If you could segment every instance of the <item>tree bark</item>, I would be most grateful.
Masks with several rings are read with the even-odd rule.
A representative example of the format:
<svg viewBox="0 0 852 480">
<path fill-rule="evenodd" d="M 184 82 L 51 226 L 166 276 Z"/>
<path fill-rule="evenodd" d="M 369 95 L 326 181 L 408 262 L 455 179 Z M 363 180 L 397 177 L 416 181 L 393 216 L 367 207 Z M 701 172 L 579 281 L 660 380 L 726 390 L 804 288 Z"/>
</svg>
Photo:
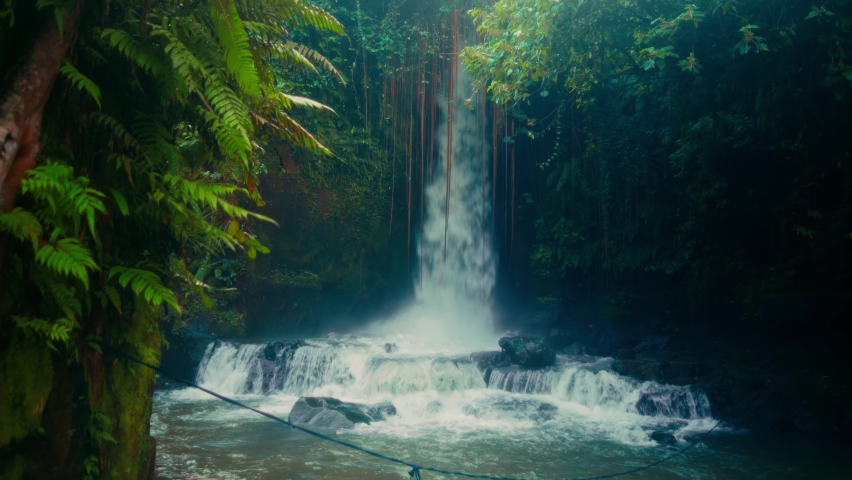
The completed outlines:
<svg viewBox="0 0 852 480">
<path fill-rule="evenodd" d="M 54 16 L 44 15 L 44 22 L 25 63 L 14 77 L 0 101 L 0 211 L 8 211 L 12 208 L 22 180 L 28 171 L 34 166 L 41 147 L 39 139 L 43 111 L 65 54 L 76 35 L 77 25 L 84 0 L 76 0 L 73 6 L 63 18 L 63 27 L 62 35 Z"/>
</svg>

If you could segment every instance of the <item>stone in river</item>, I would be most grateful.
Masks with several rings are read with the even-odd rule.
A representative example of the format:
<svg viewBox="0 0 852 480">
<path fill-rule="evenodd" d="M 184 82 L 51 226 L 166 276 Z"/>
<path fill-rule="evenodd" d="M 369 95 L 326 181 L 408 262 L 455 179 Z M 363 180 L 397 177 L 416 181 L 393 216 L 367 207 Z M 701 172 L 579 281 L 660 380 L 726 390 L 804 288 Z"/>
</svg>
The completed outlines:
<svg viewBox="0 0 852 480">
<path fill-rule="evenodd" d="M 678 443 L 676 438 L 670 433 L 659 431 L 654 431 L 650 436 L 651 440 L 652 440 L 659 444 L 668 445 L 674 445 Z"/>
<path fill-rule="evenodd" d="M 555 351 L 546 344 L 543 339 L 533 337 L 518 336 L 514 337 L 504 337 L 499 340 L 498 344 L 506 353 L 513 363 L 525 368 L 534 369 L 538 369 L 550 366 L 555 363 L 556 356 Z"/>
<path fill-rule="evenodd" d="M 373 405 L 368 405 L 341 401 L 330 397 L 302 397 L 294 405 L 289 415 L 289 421 L 293 424 L 308 428 L 326 429 L 330 430 L 351 429 L 358 423 L 369 424 L 374 421 L 381 421 L 396 414 L 396 409 L 391 403 L 385 403 Z"/>
</svg>

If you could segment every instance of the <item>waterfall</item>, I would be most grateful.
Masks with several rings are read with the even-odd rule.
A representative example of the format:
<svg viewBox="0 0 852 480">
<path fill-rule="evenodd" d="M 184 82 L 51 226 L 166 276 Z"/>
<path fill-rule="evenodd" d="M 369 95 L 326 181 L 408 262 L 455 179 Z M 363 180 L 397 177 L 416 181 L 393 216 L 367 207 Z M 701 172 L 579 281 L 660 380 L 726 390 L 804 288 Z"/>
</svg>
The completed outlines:
<svg viewBox="0 0 852 480">
<path fill-rule="evenodd" d="M 468 356 L 388 354 L 378 346 L 365 343 L 312 340 L 294 345 L 276 341 L 269 344 L 236 344 L 228 342 L 215 342 L 210 344 L 200 365 L 196 380 L 200 385 L 224 394 L 266 394 L 278 392 L 295 396 L 316 395 L 339 395 L 355 397 L 383 394 L 397 395 L 427 391 L 446 392 L 485 388 L 483 376 Z"/>
<path fill-rule="evenodd" d="M 401 352 L 387 353 L 383 340 L 361 338 L 346 340 L 315 339 L 304 342 L 273 342 L 265 344 L 240 344 L 216 341 L 210 344 L 200 365 L 196 381 L 203 386 L 224 394 L 284 394 L 296 396 L 326 395 L 350 398 L 390 398 L 423 393 L 429 396 L 484 390 L 502 391 L 525 396 L 547 396 L 556 400 L 612 412 L 677 419 L 702 419 L 711 417 L 710 405 L 705 394 L 692 387 L 664 385 L 649 381 L 642 382 L 611 372 L 609 359 L 570 360 L 560 355 L 556 366 L 538 370 L 526 370 L 515 367 L 494 368 L 486 380 L 469 356 L 437 352 L 432 354 Z"/>
<path fill-rule="evenodd" d="M 363 387 L 366 394 L 387 393 L 396 395 L 427 391 L 448 392 L 484 388 L 485 384 L 481 373 L 468 357 L 430 356 L 406 356 L 404 357 L 377 357 L 371 360 L 364 379 Z"/>
<path fill-rule="evenodd" d="M 481 95 L 474 95 L 470 74 L 461 66 L 456 58 L 443 85 L 448 85 L 438 106 L 441 122 L 432 141 L 437 145 L 434 161 L 435 169 L 425 191 L 425 217 L 417 248 L 419 270 L 415 276 L 415 298 L 412 306 L 395 317 L 381 322 L 372 329 L 386 333 L 406 333 L 425 340 L 469 346 L 475 345 L 492 346 L 498 340 L 492 329 L 491 294 L 496 282 L 496 260 L 490 236 L 490 188 L 482 161 L 484 145 L 477 122 L 477 111 L 483 116 L 486 106 Z"/>
<path fill-rule="evenodd" d="M 596 361 L 591 363 L 574 362 L 564 363 L 556 368 L 541 370 L 524 370 L 514 367 L 493 369 L 488 380 L 488 387 L 520 394 L 540 394 L 551 395 L 559 399 L 592 408 L 596 407 L 644 415 L 686 419 L 701 419 L 711 417 L 710 403 L 705 394 L 692 387 L 684 386 L 662 385 L 652 381 L 642 382 L 619 375 L 608 369 L 607 362 Z"/>
</svg>

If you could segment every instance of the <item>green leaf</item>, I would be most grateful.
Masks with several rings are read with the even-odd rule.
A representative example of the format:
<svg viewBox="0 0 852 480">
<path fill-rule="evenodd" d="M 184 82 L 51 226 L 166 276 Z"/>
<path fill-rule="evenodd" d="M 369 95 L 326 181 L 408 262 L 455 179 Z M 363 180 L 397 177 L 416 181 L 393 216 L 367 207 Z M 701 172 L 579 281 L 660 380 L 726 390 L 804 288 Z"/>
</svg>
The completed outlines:
<svg viewBox="0 0 852 480">
<path fill-rule="evenodd" d="M 98 266 L 91 256 L 91 252 L 76 239 L 70 238 L 63 238 L 42 246 L 36 254 L 36 261 L 40 264 L 44 265 L 55 272 L 63 275 L 72 276 L 80 280 L 87 290 L 89 285 L 88 270 L 99 270 Z"/>
<path fill-rule="evenodd" d="M 224 50 L 225 62 L 228 70 L 243 90 L 253 95 L 260 95 L 259 78 L 255 65 L 249 42 L 249 37 L 237 10 L 234 0 L 211 0 L 211 16 L 218 41 Z"/>
<path fill-rule="evenodd" d="M 12 212 L 0 212 L 0 230 L 11 234 L 22 241 L 27 241 L 31 242 L 34 250 L 38 250 L 38 241 L 42 233 L 42 226 L 36 216 L 20 207 L 16 207 Z"/>
<path fill-rule="evenodd" d="M 118 283 L 123 287 L 129 287 L 137 295 L 141 297 L 151 305 L 156 306 L 166 303 L 179 313 L 182 311 L 173 291 L 163 285 L 158 275 L 153 272 L 141 269 L 121 267 L 120 266 L 111 268 L 109 275 L 110 280 L 118 274 Z"/>
<path fill-rule="evenodd" d="M 111 193 L 112 193 L 120 212 L 125 216 L 129 216 L 129 208 L 126 199 L 123 194 L 114 188 L 110 188 Z"/>
<path fill-rule="evenodd" d="M 63 65 L 60 69 L 60 72 L 70 80 L 78 89 L 87 91 L 90 94 L 97 104 L 100 109 L 101 105 L 101 95 L 100 88 L 91 80 L 80 72 L 66 59 Z"/>
</svg>

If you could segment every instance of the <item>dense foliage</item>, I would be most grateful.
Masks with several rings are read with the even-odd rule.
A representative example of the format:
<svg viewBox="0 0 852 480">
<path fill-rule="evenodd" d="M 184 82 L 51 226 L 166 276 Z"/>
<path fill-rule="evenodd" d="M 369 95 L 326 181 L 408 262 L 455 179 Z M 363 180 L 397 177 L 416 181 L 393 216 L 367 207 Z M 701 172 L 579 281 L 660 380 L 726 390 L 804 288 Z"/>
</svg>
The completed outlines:
<svg viewBox="0 0 852 480">
<path fill-rule="evenodd" d="M 104 365 L 98 344 L 101 339 L 157 363 L 160 350 L 159 313 L 165 309 L 179 316 L 184 302 L 213 306 L 209 295 L 229 288 L 210 284 L 203 268 L 190 273 L 187 256 L 209 258 L 216 272 L 239 252 L 251 259 L 270 250 L 251 233 L 254 223 L 273 221 L 247 207 L 264 204 L 257 187 L 263 146 L 273 138 L 329 156 L 331 152 L 293 118 L 295 110 L 330 110 L 324 105 L 281 88 L 278 71 L 283 68 L 323 69 L 341 77 L 321 54 L 293 40 L 291 32 L 310 27 L 336 35 L 344 31 L 333 16 L 300 0 L 219 0 L 201 3 L 134 1 L 93 2 L 40 0 L 35 6 L 25 2 L 7 2 L 3 38 L 34 26 L 64 39 L 73 37 L 59 65 L 26 66 L 39 60 L 39 52 L 23 49 L 5 65 L 25 64 L 17 69 L 32 76 L 19 82 L 14 76 L 5 79 L 3 136 L 10 159 L 4 158 L 2 210 L 0 216 L 2 277 L 0 315 L 3 319 L 4 371 L 19 362 L 14 342 L 25 342 L 42 356 L 53 350 L 56 361 L 82 365 L 89 413 L 72 416 L 90 419 L 91 427 L 78 433 L 84 461 L 71 458 L 71 469 L 91 477 L 103 469 L 118 479 L 145 475 L 151 464 L 135 458 L 145 452 L 134 443 L 145 439 L 137 434 L 116 446 L 108 446 L 135 424 L 148 429 L 144 406 L 136 419 L 116 425 L 114 408 L 130 412 L 134 405 L 150 404 L 151 372 L 141 372 L 128 378 Z M 26 139 L 16 136 L 15 105 L 26 102 L 24 90 L 39 84 L 52 85 L 39 140 L 29 140 L 39 157 L 33 167 L 20 166 L 36 157 L 26 157 Z M 4 431 L 0 445 L 15 445 L 45 434 L 43 429 Z M 3 395 L 4 426 L 27 391 L 15 387 Z M 58 71 L 58 78 L 33 79 L 32 71 L 47 76 Z M 51 392 L 51 376 L 46 376 L 39 388 Z M 12 479 L 27 468 L 14 462 Z M 133 398 L 133 392 L 141 388 L 142 398 Z M 24 174 L 16 185 L 16 168 Z M 179 297 L 172 288 L 182 283 Z M 62 387 L 57 377 L 52 388 Z"/>
<path fill-rule="evenodd" d="M 848 282 L 852 233 L 849 146 L 844 134 L 850 130 L 852 11 L 847 0 L 813 5 L 773 1 L 654 2 L 529 0 L 495 2 L 493 6 L 471 12 L 485 41 L 463 52 L 467 63 L 497 102 L 507 104 L 517 120 L 525 122 L 517 137 L 545 138 L 533 148 L 546 151 L 529 159 L 538 166 L 519 214 L 535 225 L 536 237 L 529 258 L 538 292 L 573 299 L 585 290 L 597 301 L 619 306 L 664 301 L 667 309 L 685 298 L 681 318 L 709 317 L 731 304 L 749 317 L 759 319 L 764 302 L 774 297 L 839 292 L 837 286 Z"/>
</svg>

